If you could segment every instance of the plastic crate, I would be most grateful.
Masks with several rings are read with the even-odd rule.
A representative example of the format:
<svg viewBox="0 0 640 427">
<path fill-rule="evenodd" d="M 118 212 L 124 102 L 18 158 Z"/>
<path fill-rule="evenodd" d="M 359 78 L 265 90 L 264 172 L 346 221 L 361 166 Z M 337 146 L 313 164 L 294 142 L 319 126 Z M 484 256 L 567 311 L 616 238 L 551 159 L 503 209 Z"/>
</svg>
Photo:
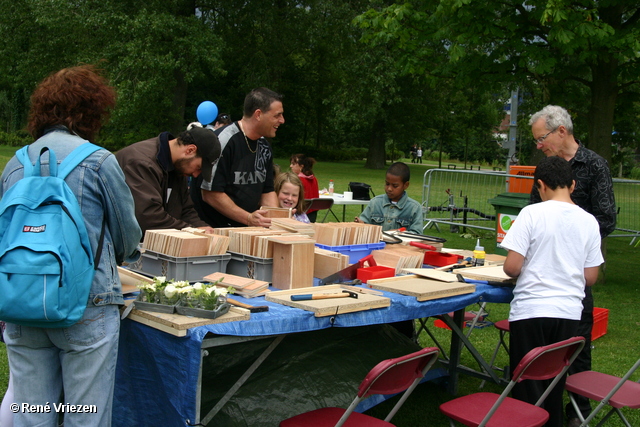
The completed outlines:
<svg viewBox="0 0 640 427">
<path fill-rule="evenodd" d="M 379 243 L 353 245 L 331 246 L 324 245 L 316 243 L 316 246 L 320 248 L 341 253 L 349 256 L 349 263 L 352 264 L 357 263 L 361 259 L 365 257 L 370 254 L 373 250 L 384 249 L 385 245 L 384 241 Z"/>
<path fill-rule="evenodd" d="M 227 268 L 226 273 L 242 277 L 246 277 L 271 283 L 272 282 L 273 266 L 273 258 L 261 258 L 233 252 L 229 252 L 230 258 Z"/>
<path fill-rule="evenodd" d="M 603 308 L 594 307 L 593 312 L 593 319 L 592 334 L 591 341 L 595 340 L 601 337 L 607 333 L 609 312 L 609 309 Z"/>
<path fill-rule="evenodd" d="M 509 187 L 508 191 L 515 193 L 531 193 L 533 185 L 533 179 L 509 177 Z M 528 176 L 533 177 L 535 173 L 535 166 L 524 166 L 514 165 L 509 167 L 509 174 L 511 175 Z"/>
<path fill-rule="evenodd" d="M 225 272 L 231 256 L 228 254 L 192 257 L 175 257 L 148 250 L 146 250 L 137 262 L 131 265 L 130 268 L 153 276 L 164 276 L 169 280 L 173 279 L 177 280 L 198 281 L 203 279 L 203 277 L 216 272 Z"/>
<path fill-rule="evenodd" d="M 425 252 L 423 262 L 424 264 L 436 267 L 441 267 L 453 264 L 458 262 L 463 256 L 456 254 L 447 253 L 431 251 Z"/>
</svg>

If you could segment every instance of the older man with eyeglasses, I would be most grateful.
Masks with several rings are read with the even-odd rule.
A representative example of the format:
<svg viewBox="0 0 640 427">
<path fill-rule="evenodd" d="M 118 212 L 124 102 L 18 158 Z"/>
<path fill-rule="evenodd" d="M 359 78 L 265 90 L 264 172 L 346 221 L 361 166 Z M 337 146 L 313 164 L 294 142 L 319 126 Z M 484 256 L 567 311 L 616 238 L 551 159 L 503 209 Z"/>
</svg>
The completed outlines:
<svg viewBox="0 0 640 427">
<path fill-rule="evenodd" d="M 594 216 L 598 222 L 602 239 L 614 231 L 616 223 L 616 210 L 612 179 L 607 161 L 599 155 L 585 147 L 574 137 L 572 120 L 567 110 L 559 106 L 549 105 L 532 115 L 529 124 L 532 128 L 533 140 L 539 150 L 547 156 L 559 156 L 570 162 L 573 176 L 575 180 L 575 189 L 571 195 L 573 202 Z M 578 333 L 586 339 L 584 348 L 569 370 L 569 374 L 591 370 L 591 332 L 593 324 L 593 299 L 591 287 L 586 287 L 582 313 Z M 572 405 L 568 404 L 565 410 L 568 420 L 568 427 L 579 426 L 580 422 Z M 588 399 L 576 395 L 582 414 L 586 417 L 590 411 L 590 404 Z M 530 200 L 532 204 L 542 201 L 537 189 L 534 185 Z"/>
</svg>

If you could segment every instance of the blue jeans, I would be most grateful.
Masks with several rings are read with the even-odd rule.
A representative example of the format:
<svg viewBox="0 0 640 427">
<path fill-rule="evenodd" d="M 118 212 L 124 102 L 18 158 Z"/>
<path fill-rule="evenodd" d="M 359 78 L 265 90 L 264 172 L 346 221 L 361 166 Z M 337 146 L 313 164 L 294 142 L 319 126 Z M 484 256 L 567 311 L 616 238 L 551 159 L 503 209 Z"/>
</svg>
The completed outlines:
<svg viewBox="0 0 640 427">
<path fill-rule="evenodd" d="M 14 427 L 57 426 L 59 413 L 63 413 L 65 427 L 96 426 L 111 426 L 113 396 L 120 324 L 118 305 L 97 306 L 87 307 L 83 317 L 78 323 L 68 328 L 34 328 L 7 323 L 4 336 L 9 356 L 10 372 L 14 387 L 14 401 L 22 408 L 14 416 Z M 30 410 L 22 410 L 24 404 L 41 405 Z M 73 409 L 85 411 L 77 413 Z M 71 405 L 89 405 L 84 407 Z"/>
</svg>

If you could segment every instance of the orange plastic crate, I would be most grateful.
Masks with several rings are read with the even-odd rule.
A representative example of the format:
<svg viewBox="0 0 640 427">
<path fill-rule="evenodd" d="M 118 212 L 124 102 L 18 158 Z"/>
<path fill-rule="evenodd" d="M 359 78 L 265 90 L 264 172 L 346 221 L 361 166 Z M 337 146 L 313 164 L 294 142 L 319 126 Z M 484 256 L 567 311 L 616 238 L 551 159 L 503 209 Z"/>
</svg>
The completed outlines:
<svg viewBox="0 0 640 427">
<path fill-rule="evenodd" d="M 593 341 L 601 337 L 607 333 L 608 321 L 609 313 L 609 309 L 604 308 L 600 308 L 594 307 L 593 312 L 593 318 L 592 335 L 591 339 Z"/>
</svg>

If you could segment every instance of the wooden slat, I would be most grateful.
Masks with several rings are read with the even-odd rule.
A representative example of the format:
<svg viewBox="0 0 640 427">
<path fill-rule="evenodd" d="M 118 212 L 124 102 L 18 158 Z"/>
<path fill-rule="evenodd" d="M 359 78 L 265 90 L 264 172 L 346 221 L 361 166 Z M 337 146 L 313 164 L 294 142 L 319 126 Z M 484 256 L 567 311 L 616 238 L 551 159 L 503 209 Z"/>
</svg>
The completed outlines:
<svg viewBox="0 0 640 427">
<path fill-rule="evenodd" d="M 418 301 L 424 301 L 436 299 L 475 292 L 475 285 L 471 284 L 456 282 L 445 282 L 427 279 L 414 275 L 402 276 L 387 278 L 369 280 L 367 283 L 371 288 L 416 297 Z"/>
</svg>

